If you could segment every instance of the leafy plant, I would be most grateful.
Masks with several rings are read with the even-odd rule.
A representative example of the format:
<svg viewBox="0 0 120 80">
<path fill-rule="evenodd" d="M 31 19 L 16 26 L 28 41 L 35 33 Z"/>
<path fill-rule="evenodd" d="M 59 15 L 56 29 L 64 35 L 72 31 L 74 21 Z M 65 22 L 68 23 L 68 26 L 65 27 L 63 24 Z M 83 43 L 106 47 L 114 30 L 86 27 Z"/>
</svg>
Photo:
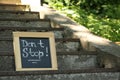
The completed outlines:
<svg viewBox="0 0 120 80">
<path fill-rule="evenodd" d="M 78 23 L 83 25 L 88 28 L 89 28 L 89 30 L 95 34 L 111 40 L 117 42 L 115 41 L 120 41 L 120 14 L 119 16 L 120 12 L 120 4 L 119 6 L 120 1 L 118 0 L 50 0 L 49 4 L 54 8 L 61 11 L 61 13 L 63 13 L 70 17 L 70 18 L 74 20 Z"/>
</svg>

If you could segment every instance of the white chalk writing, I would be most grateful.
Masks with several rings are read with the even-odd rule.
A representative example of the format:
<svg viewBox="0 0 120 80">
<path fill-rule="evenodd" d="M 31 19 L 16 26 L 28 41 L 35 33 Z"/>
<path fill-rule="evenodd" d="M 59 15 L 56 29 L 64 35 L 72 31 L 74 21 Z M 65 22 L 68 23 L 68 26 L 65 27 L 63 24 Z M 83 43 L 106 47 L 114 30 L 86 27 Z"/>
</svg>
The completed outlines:
<svg viewBox="0 0 120 80">
<path fill-rule="evenodd" d="M 21 44 L 22 48 L 22 57 L 27 59 L 29 57 L 33 59 L 27 61 L 34 61 L 32 62 L 41 61 L 41 58 L 45 56 L 47 56 L 48 58 L 49 54 L 48 56 L 49 51 L 48 50 L 48 46 L 45 45 L 45 42 L 41 41 L 43 40 L 33 41 L 27 41 L 29 40 L 22 39 L 21 42 L 22 46 Z"/>
</svg>

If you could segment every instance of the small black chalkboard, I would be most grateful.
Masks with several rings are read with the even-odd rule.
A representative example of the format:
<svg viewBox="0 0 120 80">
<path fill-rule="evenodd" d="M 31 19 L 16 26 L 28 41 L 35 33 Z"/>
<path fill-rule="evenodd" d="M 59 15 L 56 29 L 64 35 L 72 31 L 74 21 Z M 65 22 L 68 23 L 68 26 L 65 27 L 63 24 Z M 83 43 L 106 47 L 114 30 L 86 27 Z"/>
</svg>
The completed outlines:
<svg viewBox="0 0 120 80">
<path fill-rule="evenodd" d="M 14 50 L 15 54 L 16 70 L 19 71 L 24 71 L 28 70 L 26 71 L 33 70 L 56 70 L 57 68 L 56 54 L 55 47 L 54 37 L 53 33 L 49 32 L 39 33 L 41 32 L 15 32 L 13 33 L 14 37 Z"/>
</svg>

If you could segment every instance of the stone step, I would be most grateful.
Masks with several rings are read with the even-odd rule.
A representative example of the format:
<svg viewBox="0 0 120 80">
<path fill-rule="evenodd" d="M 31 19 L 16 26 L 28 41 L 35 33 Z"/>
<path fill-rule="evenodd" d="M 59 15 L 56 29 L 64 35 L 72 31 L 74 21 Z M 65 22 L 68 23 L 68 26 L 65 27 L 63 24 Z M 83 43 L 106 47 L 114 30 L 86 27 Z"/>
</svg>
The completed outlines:
<svg viewBox="0 0 120 80">
<path fill-rule="evenodd" d="M 75 40 L 72 41 L 70 40 L 71 41 L 67 40 L 65 41 L 64 39 L 58 40 L 60 39 L 56 39 L 56 50 L 59 51 L 80 51 L 82 49 L 81 46 L 80 41 L 78 40 L 73 41 Z M 13 42 L 11 41 L 6 41 L 3 39 L 1 40 L 0 41 L 0 45 L 1 43 L 0 47 L 0 51 L 13 51 Z"/>
<path fill-rule="evenodd" d="M 2 4 L 1 2 L 0 6 L 0 10 L 5 10 L 18 11 L 30 11 L 30 6 L 28 5 L 16 4 Z"/>
<path fill-rule="evenodd" d="M 20 27 L 6 26 L 0 26 L 0 31 L 4 31 L 2 30 L 7 31 L 5 30 L 15 31 L 24 31 L 35 30 L 37 32 L 38 31 L 42 31 L 40 32 L 45 31 L 45 32 L 48 31 L 63 31 L 65 29 L 63 28 L 56 28 L 46 27 L 48 28 L 44 27 L 26 27 L 25 26 L 23 27 L 24 26 Z M 48 22 L 47 20 L 46 22 Z"/>
<path fill-rule="evenodd" d="M 94 68 L 92 69 L 86 69 L 70 70 L 66 70 L 50 71 L 35 71 L 21 72 L 11 71 L 7 72 L 9 71 L 3 71 L 5 72 L 1 71 L 0 74 L 0 80 L 120 80 L 120 69 L 112 68 L 114 69 L 107 69 L 101 68 L 103 69 L 99 68 Z"/>
<path fill-rule="evenodd" d="M 0 42 L 2 40 L 6 40 L 7 41 L 12 39 L 12 33 L 13 31 L 7 31 L 9 30 L 0 32 Z M 53 31 L 53 32 L 55 36 L 55 38 L 63 38 L 63 31 Z M 29 31 L 30 32 L 35 32 L 33 31 Z M 21 31 L 24 32 L 26 31 Z M 16 31 L 14 31 L 14 32 L 15 32 Z M 50 32 L 51 32 L 51 31 L 50 30 Z M 28 32 L 28 31 L 27 31 L 27 32 Z"/>
<path fill-rule="evenodd" d="M 96 53 L 94 52 L 88 52 L 86 53 L 86 51 L 82 51 L 82 50 L 78 52 L 72 52 L 74 53 L 69 52 L 71 53 L 67 52 L 57 52 L 57 57 L 58 69 L 61 70 L 70 70 L 74 69 L 75 71 L 75 69 L 90 68 L 94 68 L 98 67 L 96 59 Z M 15 65 L 14 58 L 13 54 L 12 56 L 2 56 L 4 55 L 0 56 L 0 64 L 1 62 L 0 67 L 0 71 L 15 71 Z M 63 54 L 66 53 L 68 54 Z M 86 54 L 84 54 L 85 52 Z M 90 54 L 91 53 L 93 54 Z"/>
<path fill-rule="evenodd" d="M 43 31 L 41 32 L 45 31 L 49 31 L 53 28 L 51 28 L 52 25 L 50 24 L 52 24 L 50 20 L 36 19 L 0 19 L 0 30 L 1 30 L 0 34 L 1 32 L 0 36 L 4 34 L 8 34 L 6 33 L 11 34 L 11 32 L 16 31 L 29 31 L 32 32 L 30 31 L 37 32 Z M 55 37 L 58 38 L 63 38 L 64 37 L 64 33 L 65 33 L 63 28 L 62 30 L 58 28 L 56 28 L 56 30 L 52 31 L 55 33 Z M 59 29 L 59 32 L 58 30 Z"/>
<path fill-rule="evenodd" d="M 3 39 L 2 37 L 6 38 L 4 37 L 11 37 L 12 39 L 12 32 L 15 31 L 13 32 L 18 31 L 25 31 L 32 32 L 30 31 L 35 32 L 46 32 L 50 31 L 54 32 L 55 37 L 58 38 L 63 38 L 64 30 L 64 28 L 55 28 L 47 27 L 49 28 L 45 27 L 15 27 L 11 26 L 13 27 L 5 26 L 0 26 L 0 36 L 1 36 L 0 40 Z"/>
<path fill-rule="evenodd" d="M 0 26 L 4 26 L 4 27 L 8 26 L 19 27 L 51 27 L 51 23 L 50 20 L 38 19 L 0 19 Z"/>
<path fill-rule="evenodd" d="M 1 9 L 0 14 L 0 18 L 9 19 L 40 19 L 40 13 L 39 12 L 35 12 L 25 11 L 7 11 L 3 10 L 3 12 Z"/>
</svg>

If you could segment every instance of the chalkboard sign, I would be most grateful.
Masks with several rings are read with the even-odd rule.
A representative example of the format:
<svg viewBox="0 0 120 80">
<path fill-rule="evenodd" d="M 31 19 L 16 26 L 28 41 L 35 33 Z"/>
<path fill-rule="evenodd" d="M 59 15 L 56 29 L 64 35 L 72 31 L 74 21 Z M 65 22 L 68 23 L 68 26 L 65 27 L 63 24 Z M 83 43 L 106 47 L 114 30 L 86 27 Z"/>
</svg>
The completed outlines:
<svg viewBox="0 0 120 80">
<path fill-rule="evenodd" d="M 14 42 L 14 51 L 15 57 L 16 71 L 23 71 L 40 70 L 57 70 L 57 63 L 56 54 L 55 45 L 54 34 L 51 32 L 41 32 L 43 33 L 39 32 L 13 32 L 14 39 L 13 44 Z"/>
</svg>

